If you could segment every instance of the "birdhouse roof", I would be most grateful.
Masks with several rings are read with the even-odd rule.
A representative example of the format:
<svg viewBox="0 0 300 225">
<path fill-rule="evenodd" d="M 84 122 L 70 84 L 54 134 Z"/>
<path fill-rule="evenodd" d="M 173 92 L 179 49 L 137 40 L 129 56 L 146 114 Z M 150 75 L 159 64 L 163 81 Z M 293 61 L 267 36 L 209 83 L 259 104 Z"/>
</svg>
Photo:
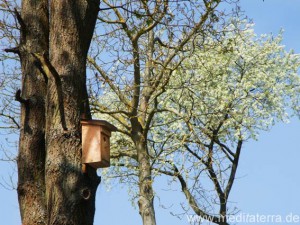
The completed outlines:
<svg viewBox="0 0 300 225">
<path fill-rule="evenodd" d="M 109 130 L 113 132 L 113 131 L 117 131 L 117 128 L 115 126 L 108 122 L 104 120 L 82 120 L 81 123 L 83 125 L 90 125 L 103 126 L 107 128 Z"/>
</svg>

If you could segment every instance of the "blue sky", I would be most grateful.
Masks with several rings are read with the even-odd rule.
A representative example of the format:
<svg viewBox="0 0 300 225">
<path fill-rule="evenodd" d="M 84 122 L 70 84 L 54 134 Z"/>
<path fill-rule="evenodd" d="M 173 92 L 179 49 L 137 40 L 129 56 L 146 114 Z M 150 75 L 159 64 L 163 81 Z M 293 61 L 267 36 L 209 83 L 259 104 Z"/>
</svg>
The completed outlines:
<svg viewBox="0 0 300 225">
<path fill-rule="evenodd" d="M 282 219 L 291 214 L 300 216 L 300 209 L 299 205 L 300 199 L 299 189 L 300 183 L 300 166 L 299 162 L 300 154 L 300 146 L 299 142 L 300 132 L 300 122 L 295 118 L 288 124 L 278 124 L 269 132 L 265 132 L 261 134 L 258 141 L 252 141 L 247 143 L 242 153 L 239 168 L 238 177 L 232 191 L 231 199 L 243 214 L 280 215 Z M 284 35 L 284 43 L 287 49 L 295 49 L 296 53 L 300 53 L 300 1 L 293 0 L 253 0 L 241 0 L 241 5 L 246 15 L 254 20 L 256 33 L 272 33 L 276 34 L 282 28 L 285 30 Z M 133 208 L 128 200 L 128 195 L 126 190 L 118 187 L 108 193 L 102 185 L 98 189 L 97 196 L 95 225 L 102 224 L 117 225 L 121 224 L 128 225 L 138 225 L 142 224 L 137 209 Z M 162 225 L 187 225 L 189 224 L 185 216 L 180 220 L 169 214 L 169 210 L 159 206 L 159 202 L 164 202 L 166 206 L 171 206 L 171 203 L 183 199 L 181 195 L 161 190 L 164 185 L 160 183 L 155 183 L 156 190 L 161 197 L 160 199 L 156 198 L 156 210 L 157 224 Z M 16 192 L 7 190 L 0 186 L 0 217 L 3 224 L 20 224 L 18 205 Z M 6 163 L 0 162 L 0 177 L 8 177 L 6 174 L 12 172 Z M 285 225 L 289 223 L 282 222 L 277 224 Z M 243 225 L 248 223 L 237 223 Z"/>
</svg>

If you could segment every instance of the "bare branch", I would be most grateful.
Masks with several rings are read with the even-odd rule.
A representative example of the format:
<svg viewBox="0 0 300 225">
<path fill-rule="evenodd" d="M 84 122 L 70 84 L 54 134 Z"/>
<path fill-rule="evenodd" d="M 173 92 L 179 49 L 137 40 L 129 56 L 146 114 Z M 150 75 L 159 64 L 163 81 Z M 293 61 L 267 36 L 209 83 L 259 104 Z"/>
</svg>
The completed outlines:
<svg viewBox="0 0 300 225">
<path fill-rule="evenodd" d="M 109 77 L 105 71 L 90 57 L 87 58 L 87 59 L 90 64 L 97 70 L 105 81 L 114 92 L 115 93 L 116 93 L 122 103 L 123 102 L 128 108 L 132 109 L 130 108 L 132 107 L 130 101 L 125 97 L 127 96 L 123 95 L 119 88 L 115 85 L 115 84 Z"/>
<path fill-rule="evenodd" d="M 133 159 L 137 161 L 138 161 L 137 156 L 137 154 L 130 151 L 121 151 L 117 152 L 112 152 L 111 154 L 111 158 L 116 159 L 120 159 L 122 157 L 128 157 Z"/>
<path fill-rule="evenodd" d="M 222 218 L 217 217 L 209 214 L 204 211 L 205 210 L 200 209 L 196 200 L 190 191 L 185 180 L 181 174 L 180 173 L 177 167 L 173 164 L 172 165 L 174 172 L 167 171 L 161 170 L 157 170 L 161 173 L 169 176 L 176 177 L 179 181 L 183 192 L 189 204 L 195 213 L 199 216 L 205 219 L 215 223 L 217 224 L 221 224 Z M 230 225 L 227 223 L 222 223 L 225 225 Z"/>
<path fill-rule="evenodd" d="M 56 85 L 56 89 L 58 97 L 57 99 L 58 101 L 58 106 L 60 114 L 61 120 L 61 124 L 64 131 L 67 131 L 68 129 L 66 123 L 64 105 L 64 100 L 62 88 L 62 83 L 60 77 L 60 76 L 47 57 L 46 53 L 41 54 L 37 53 L 32 53 L 33 56 L 37 59 L 40 64 L 42 69 L 47 77 L 49 80 L 52 76 L 53 77 Z"/>
<path fill-rule="evenodd" d="M 218 5 L 220 3 L 218 3 L 213 7 L 211 7 L 207 8 L 206 12 L 202 15 L 200 21 L 194 25 L 194 27 L 185 37 L 179 44 L 172 54 L 164 61 L 163 68 L 167 68 L 174 58 L 178 53 L 178 52 L 182 51 L 183 48 L 201 28 L 205 23 L 210 15 Z M 158 76 L 158 77 L 155 83 L 155 87 L 159 85 L 163 77 L 164 71 L 163 69 Z"/>
<path fill-rule="evenodd" d="M 26 32 L 27 28 L 25 23 L 17 9 L 18 8 L 14 8 L 14 11 L 15 17 L 20 25 L 20 29 L 23 41 L 26 41 Z"/>
<path fill-rule="evenodd" d="M 136 36 L 133 38 L 137 40 L 139 37 L 153 29 L 153 28 L 157 26 L 157 24 L 161 22 L 161 21 L 165 16 L 166 15 L 169 4 L 168 5 L 169 1 L 167 0 L 165 1 L 164 2 L 164 7 L 163 12 L 161 12 L 159 17 L 155 20 L 153 20 L 151 24 L 148 26 L 141 29 L 140 30 L 136 35 Z M 157 3 L 153 13 L 153 14 L 148 16 L 153 19 L 153 17 L 152 15 L 156 15 L 160 13 L 158 12 L 159 4 L 159 3 Z M 147 25 L 147 20 L 146 23 Z M 147 6 L 146 8 L 148 8 Z M 149 14 L 149 11 L 148 12 Z"/>
<path fill-rule="evenodd" d="M 28 104 L 29 102 L 29 100 L 27 99 L 22 98 L 21 95 L 21 90 L 20 89 L 18 90 L 17 91 L 15 95 L 15 100 L 19 102 L 24 104 Z"/>
<path fill-rule="evenodd" d="M 241 140 L 239 140 L 236 149 L 236 153 L 234 157 L 234 160 L 232 166 L 231 171 L 227 185 L 225 189 L 225 196 L 227 200 L 230 192 L 234 182 L 236 173 L 238 167 L 239 159 L 242 147 L 243 141 Z"/>
<path fill-rule="evenodd" d="M 16 120 L 15 117 L 12 116 L 7 114 L 1 113 L 0 112 L 0 116 L 6 117 L 7 118 L 12 121 L 13 124 L 17 126 L 16 127 L 18 129 L 20 129 L 20 125 L 19 124 Z M 10 127 L 12 126 L 8 127 L 9 129 L 14 128 L 16 128 L 14 127 Z M 3 128 L 2 126 L 1 128 Z"/>
<path fill-rule="evenodd" d="M 19 47 L 16 47 L 12 48 L 7 48 L 3 50 L 8 53 L 20 54 L 20 52 Z"/>
<path fill-rule="evenodd" d="M 119 13 L 118 8 L 114 7 L 113 5 L 109 4 L 107 0 L 103 0 L 103 2 L 109 6 L 115 13 L 119 20 L 119 21 L 117 22 L 121 24 L 124 31 L 125 31 L 127 35 L 130 39 L 131 40 L 133 40 L 132 33 L 129 29 L 126 23 L 126 21 L 122 16 L 120 12 Z"/>
</svg>

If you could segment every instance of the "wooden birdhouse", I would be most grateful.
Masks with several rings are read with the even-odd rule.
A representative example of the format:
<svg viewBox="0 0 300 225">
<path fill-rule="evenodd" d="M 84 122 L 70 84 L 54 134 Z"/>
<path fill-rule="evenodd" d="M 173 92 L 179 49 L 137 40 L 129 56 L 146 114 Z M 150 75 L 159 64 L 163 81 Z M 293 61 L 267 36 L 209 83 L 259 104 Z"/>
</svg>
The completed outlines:
<svg viewBox="0 0 300 225">
<path fill-rule="evenodd" d="M 82 130 L 82 163 L 87 164 L 95 168 L 95 169 L 99 168 L 108 167 L 110 166 L 110 142 L 111 132 L 117 130 L 117 128 L 108 122 L 103 120 L 81 120 Z"/>
</svg>

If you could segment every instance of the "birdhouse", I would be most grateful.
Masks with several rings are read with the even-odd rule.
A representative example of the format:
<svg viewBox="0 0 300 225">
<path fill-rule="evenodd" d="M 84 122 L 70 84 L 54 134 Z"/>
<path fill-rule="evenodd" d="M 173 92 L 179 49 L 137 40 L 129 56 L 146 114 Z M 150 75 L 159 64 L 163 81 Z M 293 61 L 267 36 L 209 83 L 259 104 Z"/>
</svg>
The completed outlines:
<svg viewBox="0 0 300 225">
<path fill-rule="evenodd" d="M 82 130 L 82 163 L 87 164 L 95 168 L 95 169 L 99 168 L 108 167 L 110 166 L 110 142 L 111 132 L 117 130 L 117 128 L 108 122 L 103 120 L 81 120 Z"/>
</svg>

